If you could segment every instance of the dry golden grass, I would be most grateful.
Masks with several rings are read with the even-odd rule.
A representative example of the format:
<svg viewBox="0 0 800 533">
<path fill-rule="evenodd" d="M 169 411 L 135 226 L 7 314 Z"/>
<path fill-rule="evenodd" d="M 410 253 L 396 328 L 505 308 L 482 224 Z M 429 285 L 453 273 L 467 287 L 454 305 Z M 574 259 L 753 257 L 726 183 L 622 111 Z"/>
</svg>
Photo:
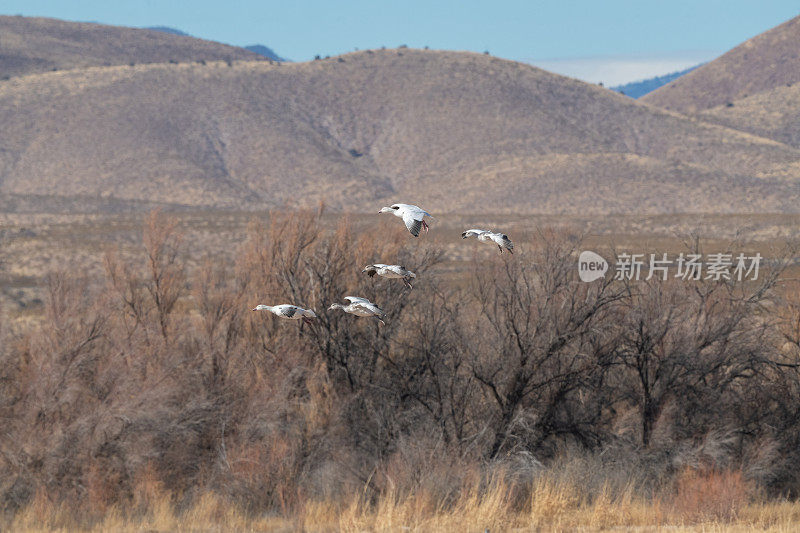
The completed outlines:
<svg viewBox="0 0 800 533">
<path fill-rule="evenodd" d="M 454 502 L 445 503 L 422 491 L 401 497 L 394 490 L 383 494 L 373 503 L 366 503 L 364 495 L 357 493 L 339 503 L 330 501 L 306 501 L 290 514 L 250 516 L 234 504 L 212 493 L 203 493 L 185 510 L 177 510 L 172 497 L 162 489 L 152 490 L 132 508 L 110 507 L 102 514 L 93 516 L 82 515 L 65 506 L 54 505 L 40 496 L 5 524 L 13 531 L 272 531 L 454 531 L 475 532 L 494 531 L 602 531 L 618 529 L 633 531 L 795 531 L 800 525 L 800 503 L 788 501 L 766 501 L 742 490 L 741 473 L 731 472 L 700 473 L 687 471 L 678 482 L 676 491 L 657 495 L 640 494 L 632 484 L 619 490 L 605 489 L 598 494 L 589 495 L 578 480 L 543 474 L 529 489 L 529 496 L 520 501 L 520 489 L 502 473 L 466 487 Z"/>
</svg>

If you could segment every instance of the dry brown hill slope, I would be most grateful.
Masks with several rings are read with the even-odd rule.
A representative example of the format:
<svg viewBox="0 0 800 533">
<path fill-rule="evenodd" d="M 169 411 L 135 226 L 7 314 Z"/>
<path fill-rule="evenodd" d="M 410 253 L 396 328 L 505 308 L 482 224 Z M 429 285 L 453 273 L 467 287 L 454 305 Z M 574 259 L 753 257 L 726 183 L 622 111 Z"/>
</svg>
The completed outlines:
<svg viewBox="0 0 800 533">
<path fill-rule="evenodd" d="M 122 66 L 28 76 L 0 83 L 0 121 L 6 130 L 0 138 L 0 193 L 152 201 L 223 207 L 260 208 L 284 204 L 313 205 L 322 200 L 336 209 L 371 210 L 393 200 L 417 203 L 435 211 L 589 213 L 626 212 L 729 212 L 798 211 L 796 196 L 800 172 L 785 171 L 800 161 L 800 151 L 779 143 L 647 106 L 607 90 L 521 64 L 477 54 L 403 49 L 361 52 L 326 60 L 281 65 L 258 62 Z"/>
<path fill-rule="evenodd" d="M 702 119 L 752 133 L 763 137 L 767 137 L 800 149 L 800 83 L 786 85 L 732 102 L 733 105 L 722 105 L 703 111 L 697 115 Z"/>
<path fill-rule="evenodd" d="M 131 63 L 159 63 L 173 61 L 223 60 L 247 59 L 258 60 L 261 56 L 245 49 L 214 42 L 152 30 L 130 28 L 88 23 L 69 22 L 55 19 L 14 16 L 0 16 L 0 78 L 65 69 L 107 65 L 127 65 Z"/>
<path fill-rule="evenodd" d="M 800 82 L 800 15 L 745 42 L 716 59 L 642 97 L 641 100 L 649 104 L 684 113 L 693 113 L 734 102 L 761 92 Z"/>
</svg>

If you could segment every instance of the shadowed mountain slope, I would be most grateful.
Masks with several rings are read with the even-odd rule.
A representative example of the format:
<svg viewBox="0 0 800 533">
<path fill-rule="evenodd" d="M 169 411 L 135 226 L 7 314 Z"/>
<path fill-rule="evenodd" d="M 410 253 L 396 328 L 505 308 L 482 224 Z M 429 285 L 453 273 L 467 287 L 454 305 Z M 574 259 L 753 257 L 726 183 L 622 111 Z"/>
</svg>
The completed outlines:
<svg viewBox="0 0 800 533">
<path fill-rule="evenodd" d="M 108 65 L 127 65 L 131 63 L 164 63 L 172 61 L 259 59 L 259 55 L 245 49 L 152 29 L 129 28 L 91 23 L 69 22 L 55 19 L 14 16 L 0 16 L 0 78 L 59 70 Z"/>
<path fill-rule="evenodd" d="M 0 139 L 0 192 L 21 195 L 41 194 L 244 208 L 325 203 L 335 208 L 369 211 L 394 200 L 418 203 L 434 211 L 550 213 L 796 211 L 800 151 L 780 143 L 653 108 L 607 90 L 522 64 L 476 54 L 403 49 L 359 52 L 325 60 L 291 64 L 260 62 L 168 64 L 95 68 L 30 76 L 0 83 L 0 117 L 6 132 Z"/>
<path fill-rule="evenodd" d="M 264 45 L 258 44 L 243 46 L 244 49 L 248 50 L 272 60 L 279 61 L 287 61 L 286 59 L 281 57 L 270 48 Z M 147 29 L 154 30 L 182 36 L 190 36 L 190 35 L 178 29 L 165 26 L 154 26 L 146 28 Z"/>
<path fill-rule="evenodd" d="M 277 61 L 288 61 L 287 59 L 280 56 L 276 53 L 270 48 L 264 45 L 258 44 L 250 45 L 243 47 L 246 49 L 268 58 L 269 59 Z"/>
<path fill-rule="evenodd" d="M 612 87 L 610 89 L 636 99 L 640 98 L 645 95 L 652 92 L 661 87 L 701 66 L 699 64 L 686 69 L 666 74 L 661 76 L 657 76 Z"/>
</svg>

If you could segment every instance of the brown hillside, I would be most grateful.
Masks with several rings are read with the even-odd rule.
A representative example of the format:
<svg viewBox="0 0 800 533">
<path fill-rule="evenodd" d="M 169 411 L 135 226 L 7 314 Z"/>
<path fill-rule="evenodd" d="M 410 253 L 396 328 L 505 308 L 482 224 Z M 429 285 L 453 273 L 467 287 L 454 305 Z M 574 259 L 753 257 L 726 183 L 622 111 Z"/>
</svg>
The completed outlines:
<svg viewBox="0 0 800 533">
<path fill-rule="evenodd" d="M 0 16 L 0 78 L 82 67 L 110 65 L 127 65 L 131 63 L 159 63 L 173 61 L 260 59 L 259 55 L 244 49 L 191 37 L 174 35 L 158 31 L 85 23 L 70 22 L 53 19 L 15 16 Z"/>
<path fill-rule="evenodd" d="M 800 84 L 789 84 L 732 102 L 733 105 L 723 105 L 703 111 L 699 116 L 705 120 L 713 122 L 773 139 L 800 149 Z"/>
<path fill-rule="evenodd" d="M 714 212 L 794 211 L 800 208 L 793 199 L 798 183 L 800 151 L 779 143 L 646 106 L 607 90 L 525 65 L 478 54 L 404 50 L 367 51 L 310 63 L 274 65 L 262 62 L 122 66 L 28 76 L 0 83 L 0 118 L 7 133 L 0 138 L 0 191 L 7 194 L 74 196 L 228 207 L 260 208 L 284 204 L 313 205 L 322 200 L 335 208 L 372 210 L 389 201 L 419 203 L 431 210 L 580 213 L 709 211 Z"/>
<path fill-rule="evenodd" d="M 745 42 L 716 59 L 706 64 L 641 98 L 643 102 L 684 113 L 692 113 L 726 104 L 765 91 L 800 82 L 800 15 Z"/>
</svg>

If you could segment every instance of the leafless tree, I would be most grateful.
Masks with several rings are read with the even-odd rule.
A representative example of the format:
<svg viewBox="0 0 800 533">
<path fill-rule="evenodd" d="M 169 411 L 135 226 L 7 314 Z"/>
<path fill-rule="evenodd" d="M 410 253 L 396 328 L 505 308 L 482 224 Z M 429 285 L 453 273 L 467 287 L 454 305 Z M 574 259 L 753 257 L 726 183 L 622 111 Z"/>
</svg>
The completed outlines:
<svg viewBox="0 0 800 533">
<path fill-rule="evenodd" d="M 621 460 L 623 453 L 659 463 L 651 471 L 654 479 L 710 435 L 723 433 L 728 460 L 750 463 L 755 476 L 777 492 L 800 489 L 795 466 L 800 463 L 800 290 L 774 281 L 774 268 L 761 284 L 717 282 L 578 280 L 576 264 L 580 241 L 568 234 L 544 229 L 528 242 L 520 240 L 514 255 L 475 256 L 471 272 L 443 275 L 442 250 L 392 225 L 357 231 L 345 217 L 335 228 L 327 228 L 321 212 L 275 212 L 265 221 L 254 221 L 232 267 L 207 259 L 196 265 L 187 258 L 175 220 L 159 212 L 148 217 L 139 256 L 110 249 L 103 281 L 63 272 L 50 275 L 44 316 L 37 322 L 0 333 L 0 507 L 16 510 L 38 494 L 94 513 L 113 505 L 140 505 L 154 482 L 187 499 L 211 489 L 257 512 L 286 512 L 309 498 L 337 493 L 373 495 L 397 487 L 449 492 L 462 475 L 481 475 L 496 465 L 526 458 L 544 461 L 569 449 L 589 449 Z M 366 296 L 386 310 L 386 324 L 326 310 L 347 295 Z M 315 309 L 319 317 L 311 325 L 250 311 L 257 303 L 293 303 Z M 412 291 L 396 280 L 367 277 L 360 270 L 375 262 L 400 263 L 419 274 Z"/>
<path fill-rule="evenodd" d="M 496 457 L 516 435 L 515 428 L 528 427 L 527 432 L 537 446 L 553 435 L 570 435 L 586 443 L 594 438 L 590 429 L 560 416 L 562 407 L 573 393 L 577 393 L 589 375 L 608 365 L 613 352 L 611 343 L 605 336 L 606 318 L 613 305 L 626 295 L 608 279 L 586 284 L 577 279 L 575 244 L 553 233 L 542 232 L 533 254 L 516 254 L 513 259 L 499 259 L 490 270 L 476 272 L 475 293 L 483 319 L 476 325 L 483 330 L 483 342 L 476 344 L 473 359 L 473 375 L 482 385 L 495 410 L 495 437 L 489 452 L 490 457 Z"/>
<path fill-rule="evenodd" d="M 156 210 L 146 219 L 143 235 L 143 243 L 147 254 L 148 266 L 148 282 L 145 286 L 153 301 L 157 314 L 160 331 L 164 339 L 168 340 L 169 317 L 184 289 L 185 279 L 185 272 L 179 258 L 182 237 L 177 227 L 177 218 L 164 216 L 161 211 Z"/>
</svg>

